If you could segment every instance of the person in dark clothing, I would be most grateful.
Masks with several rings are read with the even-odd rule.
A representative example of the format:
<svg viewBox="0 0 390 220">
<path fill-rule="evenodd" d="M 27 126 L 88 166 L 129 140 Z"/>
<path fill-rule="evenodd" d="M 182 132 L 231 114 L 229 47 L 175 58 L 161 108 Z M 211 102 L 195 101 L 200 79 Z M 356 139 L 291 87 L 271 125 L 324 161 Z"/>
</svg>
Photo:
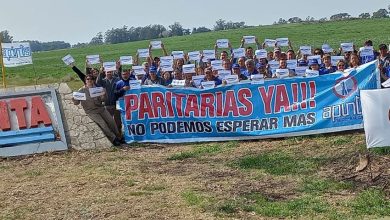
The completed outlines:
<svg viewBox="0 0 390 220">
<path fill-rule="evenodd" d="M 126 91 L 130 89 L 130 83 L 129 85 L 130 77 L 130 72 L 126 72 L 128 71 L 122 73 L 122 80 L 117 81 L 115 85 L 115 92 L 116 98 L 119 98 L 123 97 L 126 92 Z"/>
</svg>

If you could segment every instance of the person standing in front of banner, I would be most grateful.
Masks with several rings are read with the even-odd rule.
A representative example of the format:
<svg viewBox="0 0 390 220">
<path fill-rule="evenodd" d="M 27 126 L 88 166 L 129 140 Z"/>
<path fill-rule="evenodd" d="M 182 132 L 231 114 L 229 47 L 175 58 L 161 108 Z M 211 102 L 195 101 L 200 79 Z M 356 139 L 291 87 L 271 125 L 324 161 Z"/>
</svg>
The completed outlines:
<svg viewBox="0 0 390 220">
<path fill-rule="evenodd" d="M 78 100 L 72 99 L 74 104 L 77 105 L 81 104 L 85 112 L 88 116 L 92 120 L 99 125 L 103 132 L 110 140 L 114 146 L 119 146 L 122 139 L 117 127 L 111 115 L 106 109 L 103 104 L 106 98 L 106 94 L 105 93 L 100 96 L 91 98 L 89 89 L 96 87 L 95 83 L 95 79 L 92 74 L 87 74 L 85 78 L 86 82 L 85 86 L 79 89 L 80 94 L 85 92 L 86 100 Z"/>
<path fill-rule="evenodd" d="M 122 80 L 117 81 L 115 84 L 115 94 L 117 99 L 123 97 L 126 92 L 126 91 L 130 89 L 130 82 L 129 84 L 130 78 L 130 72 L 126 72 L 128 71 L 122 73 Z"/>
<path fill-rule="evenodd" d="M 320 72 L 324 73 L 322 74 L 327 74 L 335 72 L 337 70 L 336 66 L 332 66 L 331 60 L 331 56 L 328 54 L 324 54 L 323 59 L 322 58 L 323 63 L 320 66 Z"/>
<path fill-rule="evenodd" d="M 161 77 L 157 75 L 157 68 L 153 66 L 151 66 L 149 71 L 149 75 L 143 83 L 142 85 L 164 85 L 164 81 Z"/>
<path fill-rule="evenodd" d="M 390 75 L 390 54 L 388 53 L 388 49 L 387 45 L 383 44 L 380 44 L 379 47 L 378 66 L 379 72 L 380 70 L 381 83 L 382 83 L 389 79 Z"/>
<path fill-rule="evenodd" d="M 116 109 L 116 104 L 117 98 L 115 93 L 116 85 L 117 82 L 121 79 L 115 75 L 113 71 L 109 71 L 105 72 L 103 71 L 99 73 L 96 83 L 97 86 L 103 87 L 106 91 L 106 99 L 104 103 L 106 109 L 110 114 L 113 118 L 118 129 L 119 133 L 122 133 L 122 127 L 120 111 Z"/>
<path fill-rule="evenodd" d="M 250 59 L 249 59 L 245 61 L 246 70 L 242 73 L 247 77 L 249 78 L 252 76 L 250 75 L 259 74 L 255 67 L 255 63 L 254 60 Z"/>
</svg>

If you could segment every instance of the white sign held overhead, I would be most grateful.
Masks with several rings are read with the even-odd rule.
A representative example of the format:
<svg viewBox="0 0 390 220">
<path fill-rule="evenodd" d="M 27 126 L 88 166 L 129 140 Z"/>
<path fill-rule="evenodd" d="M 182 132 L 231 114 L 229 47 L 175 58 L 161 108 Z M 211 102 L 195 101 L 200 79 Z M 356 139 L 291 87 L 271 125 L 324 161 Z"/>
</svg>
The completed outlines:
<svg viewBox="0 0 390 220">
<path fill-rule="evenodd" d="M 202 88 L 205 89 L 211 89 L 215 87 L 215 81 L 203 81 L 205 82 L 201 82 Z"/>
<path fill-rule="evenodd" d="M 306 55 L 311 55 L 312 53 L 311 46 L 300 46 L 300 50 L 301 54 Z"/>
<path fill-rule="evenodd" d="M 338 61 L 340 60 L 344 60 L 344 57 L 342 56 L 331 56 L 331 60 L 332 66 L 336 66 Z"/>
<path fill-rule="evenodd" d="M 268 47 L 275 47 L 275 44 L 278 42 L 276 40 L 270 39 L 265 39 L 264 44 Z"/>
<path fill-rule="evenodd" d="M 104 62 L 103 64 L 104 70 L 105 72 L 112 71 L 116 71 L 116 62 Z"/>
<path fill-rule="evenodd" d="M 200 59 L 200 52 L 198 51 L 191 51 L 193 52 L 189 52 L 188 55 L 189 61 L 199 61 Z"/>
<path fill-rule="evenodd" d="M 289 39 L 287 38 L 279 38 L 275 39 L 277 43 L 278 46 L 288 46 L 289 44 Z"/>
<path fill-rule="evenodd" d="M 215 54 L 215 50 L 203 50 L 203 57 L 206 59 L 214 59 L 216 58 Z"/>
<path fill-rule="evenodd" d="M 297 60 L 295 59 L 291 59 L 293 60 L 287 60 L 287 68 L 290 69 L 295 69 L 297 66 Z"/>
<path fill-rule="evenodd" d="M 256 42 L 256 37 L 254 36 L 243 36 L 244 40 L 244 43 L 247 44 L 255 44 Z"/>
<path fill-rule="evenodd" d="M 321 55 L 312 55 L 314 56 L 309 56 L 308 55 L 307 60 L 315 60 L 313 59 L 317 60 L 318 64 L 321 65 L 322 64 Z"/>
<path fill-rule="evenodd" d="M 164 57 L 160 57 L 160 64 L 168 64 L 172 65 L 174 61 L 174 60 L 173 56 L 162 56 Z"/>
<path fill-rule="evenodd" d="M 243 48 L 239 48 L 237 49 L 233 49 L 233 56 L 236 58 L 245 57 L 245 49 Z"/>
<path fill-rule="evenodd" d="M 390 99 L 387 97 L 390 97 L 390 89 L 378 89 L 376 90 L 361 90 L 360 92 L 362 111 L 364 127 L 366 139 L 367 148 L 380 147 L 390 146 L 390 140 L 389 136 L 390 132 Z"/>
<path fill-rule="evenodd" d="M 139 57 L 141 58 L 145 58 L 149 57 L 149 49 L 138 49 L 137 52 Z"/>
<path fill-rule="evenodd" d="M 195 73 L 195 64 L 186 64 L 188 65 L 183 65 L 183 73 Z"/>
<path fill-rule="evenodd" d="M 143 66 L 132 66 L 132 70 L 133 70 L 135 75 L 145 75 L 146 73 Z"/>
<path fill-rule="evenodd" d="M 69 65 L 75 62 L 74 58 L 70 55 L 66 55 L 66 56 L 62 58 L 62 61 L 67 65 Z"/>
<path fill-rule="evenodd" d="M 5 67 L 15 67 L 24 65 L 31 64 L 33 63 L 32 58 L 32 52 L 29 43 L 2 43 L 1 46 L 2 44 L 3 63 Z"/>
<path fill-rule="evenodd" d="M 271 69 L 275 70 L 275 69 L 279 68 L 279 62 L 274 60 L 270 61 L 269 60 L 268 64 L 270 68 Z"/>
<path fill-rule="evenodd" d="M 213 70 L 219 70 L 223 69 L 222 62 L 222 60 L 213 60 L 212 62 L 211 60 L 211 65 Z"/>
<path fill-rule="evenodd" d="M 226 77 L 231 75 L 231 71 L 230 70 L 226 70 L 220 69 L 222 70 L 218 70 L 218 75 L 221 79 L 225 79 Z"/>
<path fill-rule="evenodd" d="M 92 87 L 94 88 L 89 88 L 90 97 L 92 98 L 104 95 L 105 94 L 104 89 L 103 87 Z"/>
<path fill-rule="evenodd" d="M 218 48 L 229 48 L 229 40 L 227 39 L 218 39 L 216 43 Z"/>
<path fill-rule="evenodd" d="M 334 50 L 330 47 L 331 46 L 327 44 L 323 44 L 322 47 L 323 52 L 326 53 L 332 53 L 333 51 Z"/>
<path fill-rule="evenodd" d="M 374 51 L 372 46 L 368 46 L 360 48 L 360 57 L 370 56 L 374 56 Z"/>
<path fill-rule="evenodd" d="M 183 59 L 184 57 L 184 52 L 182 51 L 172 51 L 172 55 L 174 59 Z"/>
<path fill-rule="evenodd" d="M 162 47 L 161 43 L 162 45 L 162 42 L 160 41 L 152 41 L 150 42 L 151 48 L 152 49 L 161 49 Z"/>
<path fill-rule="evenodd" d="M 206 76 L 202 75 L 195 75 L 197 76 L 193 76 L 192 79 L 193 80 L 195 85 L 198 87 L 202 86 L 201 85 L 201 82 L 204 78 Z"/>
<path fill-rule="evenodd" d="M 353 43 L 341 43 L 340 45 L 342 49 L 343 52 L 350 52 L 354 51 L 353 47 Z"/>
<path fill-rule="evenodd" d="M 81 101 L 86 100 L 86 94 L 84 93 L 77 92 L 73 92 L 73 98 L 76 100 L 80 100 Z"/>
<path fill-rule="evenodd" d="M 121 55 L 120 60 L 121 65 L 131 65 L 133 64 L 133 60 L 132 56 L 122 56 Z"/>
<path fill-rule="evenodd" d="M 141 86 L 142 80 L 129 80 L 129 85 L 130 89 L 141 89 Z"/>
<path fill-rule="evenodd" d="M 259 49 L 261 50 L 256 50 L 255 53 L 257 59 L 266 58 L 267 58 L 267 51 L 264 49 Z"/>
<path fill-rule="evenodd" d="M 100 62 L 100 56 L 98 55 L 87 55 L 86 57 L 88 64 L 92 65 L 97 64 L 101 63 Z"/>
</svg>

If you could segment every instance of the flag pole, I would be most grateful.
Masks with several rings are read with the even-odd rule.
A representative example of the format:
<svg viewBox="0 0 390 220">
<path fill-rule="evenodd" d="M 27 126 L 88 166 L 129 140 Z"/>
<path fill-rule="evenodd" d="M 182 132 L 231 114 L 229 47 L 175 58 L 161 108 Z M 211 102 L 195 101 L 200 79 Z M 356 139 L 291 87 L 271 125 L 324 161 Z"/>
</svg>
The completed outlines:
<svg viewBox="0 0 390 220">
<path fill-rule="evenodd" d="M 2 79 L 3 87 L 6 88 L 6 79 L 5 68 L 3 60 L 2 47 L 2 36 L 0 36 L 0 61 L 2 69 Z"/>
</svg>

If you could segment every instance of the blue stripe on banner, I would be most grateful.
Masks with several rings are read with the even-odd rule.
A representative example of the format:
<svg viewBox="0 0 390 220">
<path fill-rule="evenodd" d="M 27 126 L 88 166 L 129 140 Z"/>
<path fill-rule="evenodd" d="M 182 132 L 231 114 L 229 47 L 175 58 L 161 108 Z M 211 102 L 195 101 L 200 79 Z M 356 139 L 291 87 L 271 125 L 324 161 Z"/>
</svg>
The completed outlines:
<svg viewBox="0 0 390 220">
<path fill-rule="evenodd" d="M 41 142 L 54 141 L 55 139 L 54 131 L 52 126 L 48 127 L 30 129 L 14 131 L 1 132 L 0 135 L 0 146 L 3 147 L 15 145 L 19 144 L 23 144 L 37 142 Z"/>
<path fill-rule="evenodd" d="M 359 91 L 363 89 L 376 89 L 380 86 L 378 83 L 379 75 L 376 69 L 376 61 L 363 65 L 346 75 L 340 73 L 324 75 L 319 77 L 266 80 L 264 84 L 243 83 L 204 90 L 193 89 L 166 88 L 161 86 L 145 87 L 139 89 L 127 91 L 124 98 L 119 100 L 120 109 L 125 131 L 125 138 L 127 142 L 157 142 L 172 143 L 202 141 L 211 141 L 253 139 L 314 134 L 362 128 L 362 116 Z"/>
</svg>

